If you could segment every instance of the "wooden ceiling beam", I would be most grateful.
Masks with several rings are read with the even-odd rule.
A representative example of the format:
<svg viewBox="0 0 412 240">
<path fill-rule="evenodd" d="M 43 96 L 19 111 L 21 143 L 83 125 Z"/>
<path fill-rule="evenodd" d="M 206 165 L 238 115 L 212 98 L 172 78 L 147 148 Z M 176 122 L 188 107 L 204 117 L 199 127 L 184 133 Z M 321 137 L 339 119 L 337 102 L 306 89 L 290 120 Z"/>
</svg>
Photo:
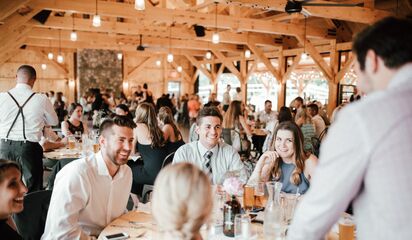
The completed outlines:
<svg viewBox="0 0 412 240">
<path fill-rule="evenodd" d="M 213 81 L 211 73 L 201 64 L 192 56 L 187 54 L 183 55 L 190 61 L 192 65 L 193 65 L 207 77 L 211 82 Z"/>
<path fill-rule="evenodd" d="M 150 57 L 149 57 L 146 59 L 131 71 L 129 72 L 125 78 L 126 79 L 128 80 L 137 78 L 138 75 L 142 73 L 142 71 L 146 66 L 148 64 L 156 60 L 156 57 L 154 56 Z"/>
<path fill-rule="evenodd" d="M 213 54 L 219 59 L 222 61 L 222 62 L 231 72 L 233 74 L 238 78 L 241 83 L 242 81 L 241 75 L 239 71 L 233 64 L 233 62 L 229 61 L 217 47 L 213 47 L 212 50 Z"/>
<path fill-rule="evenodd" d="M 1 1 L 0 2 L 0 20 L 2 20 L 9 16 L 15 12 L 23 5 L 29 2 L 31 0 L 15 0 L 11 1 L 3 0 Z"/>
<path fill-rule="evenodd" d="M 183 80 L 184 80 L 186 81 L 184 82 L 191 83 L 191 78 L 189 74 L 188 75 L 184 69 L 183 68 L 181 72 L 178 72 L 177 70 L 178 66 L 179 65 L 174 62 L 176 61 L 174 61 L 170 63 L 175 70 L 182 76 Z"/>
<path fill-rule="evenodd" d="M 304 6 L 305 10 L 309 12 L 310 16 L 317 17 L 335 19 L 360 23 L 371 24 L 385 17 L 393 15 L 391 12 L 376 9 L 372 9 L 368 7 L 341 7 L 329 6 L 325 7 L 315 6 Z M 264 9 L 269 10 L 285 12 L 285 7 L 286 3 L 285 0 L 232 0 L 231 3 L 236 4 L 240 4 L 241 6 L 245 6 Z"/>
<path fill-rule="evenodd" d="M 35 50 L 34 52 L 43 59 L 44 59 L 59 71 L 62 75 L 66 76 L 70 73 L 69 72 L 66 67 L 58 63 L 56 60 L 52 59 L 53 60 L 48 59 L 47 54 L 46 52 L 42 51 Z"/>
<path fill-rule="evenodd" d="M 259 60 L 264 63 L 266 67 L 270 72 L 276 78 L 279 83 L 282 79 L 278 70 L 274 67 L 269 59 L 265 56 L 263 51 L 256 46 L 253 42 L 249 42 L 248 46 L 252 52 L 256 55 Z"/>
<path fill-rule="evenodd" d="M 99 1 L 99 14 L 106 16 L 129 18 L 137 20 L 139 22 L 161 22 L 169 25 L 173 23 L 192 25 L 196 24 L 208 27 L 215 27 L 215 23 L 214 14 L 193 12 L 189 11 L 163 8 L 156 7 L 147 9 L 144 11 L 136 11 L 131 4 L 114 2 Z M 219 13 L 218 18 L 218 28 L 225 29 L 236 29 L 240 31 L 247 31 L 273 34 L 298 35 L 304 33 L 304 26 L 300 24 L 296 24 L 273 22 L 263 20 L 223 15 Z M 58 1 L 50 0 L 35 0 L 39 2 L 38 6 L 44 9 L 59 11 L 71 11 L 95 15 L 95 3 L 91 1 L 75 0 L 62 0 Z M 322 38 L 331 38 L 334 36 L 328 36 L 327 29 L 312 26 L 308 26 L 306 31 L 308 36 Z"/>
</svg>

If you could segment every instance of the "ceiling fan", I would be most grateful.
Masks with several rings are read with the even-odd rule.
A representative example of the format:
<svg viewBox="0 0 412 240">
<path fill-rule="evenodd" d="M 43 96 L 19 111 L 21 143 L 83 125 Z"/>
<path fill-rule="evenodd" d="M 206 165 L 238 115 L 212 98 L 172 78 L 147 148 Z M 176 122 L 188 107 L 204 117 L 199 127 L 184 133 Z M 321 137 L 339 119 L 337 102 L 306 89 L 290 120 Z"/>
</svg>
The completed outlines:
<svg viewBox="0 0 412 240">
<path fill-rule="evenodd" d="M 308 12 L 303 9 L 303 6 L 310 6 L 329 7 L 352 7 L 363 6 L 363 3 L 348 3 L 328 2 L 323 1 L 321 2 L 312 2 L 316 0 L 306 0 L 302 1 L 294 0 L 287 0 L 287 2 L 285 6 L 285 12 L 290 14 L 295 13 L 299 13 L 301 12 L 306 15 L 310 15 Z"/>
<path fill-rule="evenodd" d="M 140 36 L 140 42 L 136 49 L 138 51 L 144 51 L 146 47 L 142 45 L 142 34 L 138 35 Z"/>
</svg>

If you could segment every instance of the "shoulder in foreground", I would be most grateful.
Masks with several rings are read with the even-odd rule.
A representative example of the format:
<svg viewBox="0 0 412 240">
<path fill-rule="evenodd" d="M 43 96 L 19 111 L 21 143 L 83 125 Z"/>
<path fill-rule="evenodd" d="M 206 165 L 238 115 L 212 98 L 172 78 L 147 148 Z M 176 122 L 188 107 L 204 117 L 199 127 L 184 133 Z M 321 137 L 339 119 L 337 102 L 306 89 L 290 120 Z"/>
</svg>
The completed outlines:
<svg viewBox="0 0 412 240">
<path fill-rule="evenodd" d="M 315 155 L 311 154 L 310 155 L 305 161 L 305 164 L 309 165 L 316 166 L 318 162 L 318 159 Z"/>
</svg>

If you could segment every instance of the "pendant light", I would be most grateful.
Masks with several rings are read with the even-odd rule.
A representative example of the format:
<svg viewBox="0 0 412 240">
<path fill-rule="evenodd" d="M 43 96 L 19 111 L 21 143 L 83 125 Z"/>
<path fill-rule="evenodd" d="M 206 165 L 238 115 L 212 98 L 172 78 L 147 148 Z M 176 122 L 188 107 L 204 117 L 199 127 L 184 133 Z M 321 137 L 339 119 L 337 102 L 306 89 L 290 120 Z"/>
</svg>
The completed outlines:
<svg viewBox="0 0 412 240">
<path fill-rule="evenodd" d="M 63 63 L 64 59 L 62 55 L 61 54 L 61 29 L 59 29 L 59 52 L 57 58 L 57 62 L 59 63 Z"/>
<path fill-rule="evenodd" d="M 248 58 L 246 59 L 250 58 L 251 54 L 250 50 L 248 49 L 246 50 L 245 50 L 244 54 L 245 58 Z"/>
<path fill-rule="evenodd" d="M 41 66 L 42 70 L 46 70 L 47 69 L 47 65 L 43 63 L 42 65 L 41 63 Z"/>
<path fill-rule="evenodd" d="M 206 59 L 211 59 L 212 55 L 210 51 L 207 51 L 205 55 Z"/>
<path fill-rule="evenodd" d="M 94 16 L 93 15 L 92 25 L 95 27 L 100 27 L 101 25 L 101 19 L 99 14 L 98 16 L 98 0 L 96 0 L 96 12 Z"/>
<path fill-rule="evenodd" d="M 173 27 L 174 23 L 172 23 L 169 29 L 169 52 L 167 56 L 167 60 L 169 63 L 173 62 L 174 57 L 172 53 L 171 52 L 171 33 L 172 25 Z"/>
<path fill-rule="evenodd" d="M 118 52 L 120 53 L 117 53 L 117 58 L 118 60 L 122 60 L 123 56 L 122 52 Z"/>
<path fill-rule="evenodd" d="M 219 43 L 220 39 L 220 37 L 217 31 L 217 10 L 218 2 L 215 2 L 215 31 L 212 36 L 212 43 L 217 44 Z"/>
<path fill-rule="evenodd" d="M 307 17 L 305 16 L 304 23 L 304 50 L 301 56 L 301 59 L 305 60 L 308 59 L 308 54 L 306 52 L 306 39 L 307 41 L 306 36 L 307 19 L 306 21 Z"/>
<path fill-rule="evenodd" d="M 143 0 L 135 0 L 135 9 L 140 11 L 145 10 L 145 1 Z"/>
<path fill-rule="evenodd" d="M 156 61 L 156 66 L 160 67 L 161 65 L 161 61 L 159 60 Z"/>
<path fill-rule="evenodd" d="M 73 41 L 77 41 L 77 37 L 78 37 L 76 32 L 74 28 L 74 12 L 72 15 L 72 31 L 70 35 L 70 40 Z"/>
<path fill-rule="evenodd" d="M 183 68 L 182 70 L 182 66 L 177 66 L 177 70 L 178 72 L 182 72 Z"/>
</svg>

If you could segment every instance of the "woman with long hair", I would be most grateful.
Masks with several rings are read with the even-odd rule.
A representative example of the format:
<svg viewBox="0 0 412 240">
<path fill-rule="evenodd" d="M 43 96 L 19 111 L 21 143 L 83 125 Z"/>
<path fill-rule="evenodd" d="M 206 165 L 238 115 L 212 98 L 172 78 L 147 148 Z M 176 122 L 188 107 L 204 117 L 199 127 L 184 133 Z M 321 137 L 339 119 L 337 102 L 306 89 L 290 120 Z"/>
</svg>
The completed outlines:
<svg viewBox="0 0 412 240">
<path fill-rule="evenodd" d="M 161 171 L 155 183 L 154 188 L 152 202 L 152 213 L 155 221 L 158 227 L 158 235 L 155 239 L 180 240 L 201 240 L 200 230 L 201 226 L 207 222 L 211 215 L 213 203 L 212 196 L 213 196 L 210 181 L 206 174 L 197 167 L 189 163 L 177 163 L 179 164 L 170 165 Z"/>
<path fill-rule="evenodd" d="M 225 142 L 231 145 L 238 151 L 242 151 L 242 143 L 241 139 L 246 139 L 246 136 L 253 136 L 250 128 L 247 124 L 244 115 L 244 104 L 240 101 L 232 101 L 229 106 L 229 107 L 224 115 L 222 124 L 223 132 L 223 137 Z"/>
<path fill-rule="evenodd" d="M 132 192 L 135 193 L 140 194 L 143 185 L 146 184 L 153 185 L 156 177 L 162 166 L 164 158 L 168 155 L 162 130 L 159 127 L 154 106 L 149 103 L 142 103 L 137 106 L 135 121 L 137 126 L 134 130 L 134 136 L 136 144 L 135 147 L 136 152 L 141 156 L 141 161 L 135 161 L 137 162 L 130 161 L 128 163 L 132 170 L 133 174 L 133 181 Z"/>
<path fill-rule="evenodd" d="M 304 139 L 304 150 L 307 152 L 312 152 L 313 154 L 312 137 L 316 137 L 315 126 L 310 115 L 308 114 L 306 106 L 302 106 L 302 110 L 299 118 L 297 119 L 296 123 L 301 129 Z"/>
<path fill-rule="evenodd" d="M 295 193 L 298 191 L 302 194 L 308 190 L 313 172 L 317 162 L 317 158 L 311 154 L 307 156 L 304 151 L 303 140 L 303 136 L 299 127 L 293 121 L 287 121 L 279 124 L 275 131 L 275 140 L 274 149 L 270 149 L 261 156 L 248 183 L 253 184 L 259 182 L 264 182 L 272 180 L 283 182 L 282 191 L 288 193 Z"/>
<path fill-rule="evenodd" d="M 87 134 L 88 131 L 87 124 L 84 124 L 82 120 L 83 116 L 83 108 L 81 104 L 75 103 L 71 103 L 68 109 L 69 117 L 67 120 L 62 122 L 61 125 L 62 133 L 65 137 L 66 136 L 77 134 Z"/>
<path fill-rule="evenodd" d="M 172 112 L 172 111 L 169 107 L 165 107 L 165 106 L 160 108 L 158 113 L 159 125 L 162 130 L 164 138 L 167 143 L 168 148 L 168 152 L 174 152 L 181 146 L 185 144 L 185 143 L 181 134 L 175 123 Z"/>
<path fill-rule="evenodd" d="M 22 172 L 19 164 L 15 162 L 7 160 L 0 159 L 0 222 L 0 228 L 1 238 L 4 239 L 13 240 L 22 239 L 20 235 L 17 233 L 15 224 L 10 215 L 21 212 L 23 209 L 23 202 L 24 196 L 28 191 L 26 187 L 22 181 Z"/>
<path fill-rule="evenodd" d="M 273 122 L 274 123 L 267 125 L 266 130 L 268 133 L 263 145 L 262 150 L 264 152 L 275 147 L 273 145 L 274 143 L 274 134 L 277 127 L 280 123 L 288 121 L 293 121 L 293 117 L 290 108 L 286 107 L 287 106 L 282 106 L 279 111 L 278 118 L 278 120 Z"/>
</svg>

